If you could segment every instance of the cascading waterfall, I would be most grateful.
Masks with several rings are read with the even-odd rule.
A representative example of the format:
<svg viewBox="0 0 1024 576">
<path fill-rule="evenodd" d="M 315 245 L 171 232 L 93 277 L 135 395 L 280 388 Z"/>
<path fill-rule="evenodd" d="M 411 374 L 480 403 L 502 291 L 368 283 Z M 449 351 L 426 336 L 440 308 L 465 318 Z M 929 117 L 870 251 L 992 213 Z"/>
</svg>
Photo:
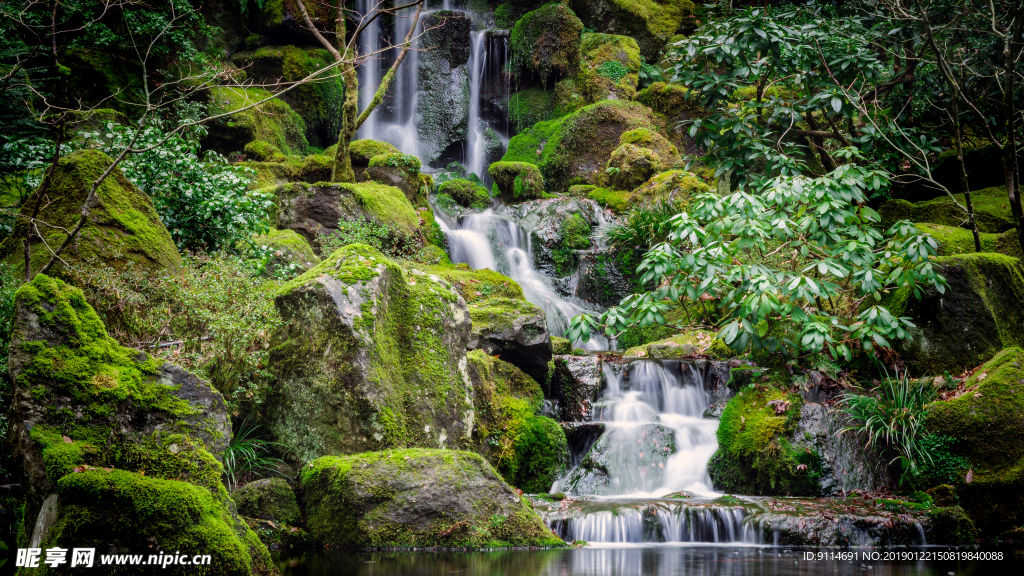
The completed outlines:
<svg viewBox="0 0 1024 576">
<path fill-rule="evenodd" d="M 484 128 L 481 124 L 480 113 L 480 99 L 481 77 L 487 65 L 486 60 L 487 54 L 484 48 L 488 44 L 486 32 L 471 32 L 471 50 L 469 62 L 470 72 L 470 93 L 466 163 L 467 171 L 481 177 L 483 176 L 485 151 Z"/>
<path fill-rule="evenodd" d="M 372 99 L 381 76 L 380 72 L 382 55 L 369 56 L 381 48 L 381 25 L 382 19 L 378 17 L 368 24 L 366 28 L 361 34 L 359 40 L 358 54 L 368 56 L 359 67 L 357 71 L 359 86 L 359 105 L 361 111 Z M 377 135 L 376 125 L 379 111 L 375 110 L 365 120 L 358 133 L 360 138 L 373 138 Z M 361 19 L 370 14 L 377 5 L 380 0 L 357 0 L 356 10 Z"/>
<path fill-rule="evenodd" d="M 549 331 L 555 335 L 564 335 L 571 318 L 580 314 L 594 312 L 560 296 L 551 288 L 550 279 L 534 269 L 528 234 L 515 222 L 489 209 L 480 213 L 467 214 L 462 218 L 458 230 L 448 225 L 443 214 L 435 212 L 436 220 L 446 235 L 452 261 L 456 263 L 465 263 L 474 269 L 489 268 L 503 273 L 515 280 L 522 288 L 526 299 L 542 308 L 545 312 Z M 599 350 L 609 349 L 609 342 L 595 333 L 588 342 L 576 344 L 588 349 Z"/>
</svg>

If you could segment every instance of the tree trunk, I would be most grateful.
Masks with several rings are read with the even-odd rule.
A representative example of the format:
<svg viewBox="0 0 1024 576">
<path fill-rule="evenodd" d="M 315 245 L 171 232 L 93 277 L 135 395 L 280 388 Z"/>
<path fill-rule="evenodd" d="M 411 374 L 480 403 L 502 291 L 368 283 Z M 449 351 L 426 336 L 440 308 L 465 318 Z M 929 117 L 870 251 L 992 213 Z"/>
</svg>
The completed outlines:
<svg viewBox="0 0 1024 576">
<path fill-rule="evenodd" d="M 1004 40 L 1004 67 L 1003 118 L 1006 141 L 1003 147 L 1003 167 L 1008 197 L 1017 227 L 1018 238 L 1022 251 L 1024 251 L 1024 209 L 1021 202 L 1019 186 L 1019 169 L 1017 157 L 1016 126 L 1016 115 L 1015 102 L 1013 97 L 1015 88 L 1015 63 L 1021 48 L 1020 36 L 1023 30 L 1024 8 L 1018 6 Z"/>
<path fill-rule="evenodd" d="M 954 123 L 954 132 L 958 164 L 962 189 L 968 214 L 968 219 L 974 240 L 976 252 L 981 252 L 982 248 L 979 231 L 977 225 L 975 213 L 973 207 L 970 189 L 964 159 L 962 140 L 962 128 L 959 113 L 959 90 L 954 89 L 952 104 L 952 111 Z"/>
</svg>

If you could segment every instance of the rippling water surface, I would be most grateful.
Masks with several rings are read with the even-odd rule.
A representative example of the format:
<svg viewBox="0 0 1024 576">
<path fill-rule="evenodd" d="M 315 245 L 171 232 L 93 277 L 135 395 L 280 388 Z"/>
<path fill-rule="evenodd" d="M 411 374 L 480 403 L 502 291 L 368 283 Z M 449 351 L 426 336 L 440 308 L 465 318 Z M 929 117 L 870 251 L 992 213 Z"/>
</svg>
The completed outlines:
<svg viewBox="0 0 1024 576">
<path fill-rule="evenodd" d="M 359 553 L 335 551 L 321 551 L 279 555 L 278 560 L 283 576 L 436 576 L 449 575 L 472 576 L 718 576 L 831 576 L 848 575 L 953 576 L 1020 574 L 1024 565 L 1024 550 L 1001 550 L 1002 561 L 946 561 L 932 560 L 902 561 L 864 560 L 864 554 L 884 557 L 886 550 L 874 549 L 832 550 L 761 547 L 652 545 L 616 547 L 593 546 L 568 550 L 472 552 L 377 552 Z M 931 555 L 947 549 L 928 547 L 900 549 L 892 552 Z M 857 554 L 857 560 L 828 559 L 828 555 Z M 826 559 L 805 560 L 805 553 L 824 554 Z"/>
</svg>

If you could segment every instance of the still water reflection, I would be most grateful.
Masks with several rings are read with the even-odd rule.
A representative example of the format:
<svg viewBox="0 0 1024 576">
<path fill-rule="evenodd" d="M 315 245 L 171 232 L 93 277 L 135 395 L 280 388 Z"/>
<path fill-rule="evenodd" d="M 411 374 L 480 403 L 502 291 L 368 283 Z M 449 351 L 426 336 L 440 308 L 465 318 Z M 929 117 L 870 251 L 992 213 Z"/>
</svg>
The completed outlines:
<svg viewBox="0 0 1024 576">
<path fill-rule="evenodd" d="M 1024 551 L 1002 550 L 1002 561 L 915 561 L 847 560 L 806 560 L 804 550 L 793 548 L 654 545 L 619 547 L 591 547 L 569 550 L 474 552 L 361 552 L 319 551 L 279 555 L 278 562 L 284 576 L 642 576 L 838 576 L 842 575 L 899 576 L 953 576 L 1024 574 Z M 858 554 L 882 552 L 876 549 L 854 550 Z M 928 547 L 915 551 L 931 553 L 940 549 Z M 807 552 L 824 552 L 823 548 Z"/>
</svg>

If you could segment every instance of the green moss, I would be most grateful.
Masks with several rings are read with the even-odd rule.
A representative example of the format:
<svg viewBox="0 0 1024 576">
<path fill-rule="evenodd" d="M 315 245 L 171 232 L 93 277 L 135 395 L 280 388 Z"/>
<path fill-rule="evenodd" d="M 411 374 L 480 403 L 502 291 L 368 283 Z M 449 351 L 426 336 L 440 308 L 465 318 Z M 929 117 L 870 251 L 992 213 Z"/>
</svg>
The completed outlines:
<svg viewBox="0 0 1024 576">
<path fill-rule="evenodd" d="M 918 229 L 934 237 L 939 245 L 938 254 L 944 256 L 972 253 L 976 251 L 972 232 L 968 229 L 940 224 L 917 223 Z M 1016 228 L 999 234 L 991 233 L 979 233 L 983 252 L 1001 253 L 1018 258 L 1021 258 L 1021 250 L 1017 235 Z"/>
<path fill-rule="evenodd" d="M 239 162 L 234 165 L 241 166 L 254 170 L 255 174 L 255 178 L 249 188 L 251 190 L 257 190 L 280 186 L 298 179 L 296 175 L 298 170 L 302 166 L 292 161 L 285 161 L 283 162 Z"/>
<path fill-rule="evenodd" d="M 460 179 L 454 179 L 443 182 L 437 189 L 437 193 L 449 196 L 457 203 L 462 206 L 483 209 L 488 206 L 490 199 L 487 190 L 468 180 Z"/>
<path fill-rule="evenodd" d="M 584 107 L 562 118 L 538 123 L 511 139 L 503 161 L 532 163 L 539 167 L 548 191 L 561 191 L 574 184 L 596 184 L 601 174 L 593 168 L 606 164 L 622 133 L 639 128 L 658 129 L 658 121 L 649 108 L 635 102 L 617 101 L 604 101 Z"/>
<path fill-rule="evenodd" d="M 954 205 L 952 200 L 944 196 L 931 200 L 913 203 L 903 200 L 892 200 L 883 204 L 879 211 L 883 225 L 889 225 L 900 220 L 906 220 L 951 226 L 968 227 L 964 213 Z M 995 187 L 974 191 L 971 195 L 979 232 L 998 233 L 1005 232 L 1015 227 L 1005 187 Z M 963 195 L 957 195 L 957 201 L 964 206 Z"/>
<path fill-rule="evenodd" d="M 612 190 L 607 188 L 596 187 L 587 194 L 590 199 L 594 200 L 603 206 L 610 209 L 617 214 L 621 214 L 629 208 L 633 193 L 629 192 Z"/>
<path fill-rule="evenodd" d="M 526 14 L 518 20 L 510 33 L 510 48 L 512 55 L 512 65 L 521 73 L 531 73 L 536 75 L 545 87 L 549 79 L 572 74 L 579 66 L 581 56 L 580 47 L 583 24 L 570 9 L 561 4 L 549 4 Z"/>
<path fill-rule="evenodd" d="M 139 268 L 179 271 L 182 265 L 181 257 L 169 233 L 162 223 L 149 197 L 137 188 L 116 167 L 97 189 L 97 201 L 76 240 L 60 257 L 71 265 L 104 266 L 121 269 L 130 264 Z M 39 226 L 42 237 L 50 247 L 59 246 L 80 219 L 81 207 L 93 184 L 112 163 L 112 159 L 97 150 L 82 150 L 62 157 L 52 173 L 46 201 L 36 217 L 50 226 Z M 11 233 L 0 244 L 0 258 L 9 263 L 11 272 L 19 278 L 24 276 L 24 239 L 28 230 L 28 220 L 38 200 L 34 193 L 22 206 L 22 217 L 17 220 Z M 50 253 L 37 239 L 32 246 L 32 270 L 39 270 L 50 259 Z M 68 270 L 59 264 L 51 268 L 53 274 L 66 275 Z"/>
<path fill-rule="evenodd" d="M 372 158 L 377 156 L 400 153 L 399 150 L 389 143 L 366 139 L 355 140 L 350 143 L 349 150 L 350 157 L 353 165 L 368 166 Z"/>
<path fill-rule="evenodd" d="M 488 170 L 489 175 L 494 179 L 502 196 L 509 201 L 516 200 L 521 201 L 541 197 L 544 190 L 544 178 L 536 165 L 525 162 L 515 162 L 502 161 L 491 164 Z"/>
<path fill-rule="evenodd" d="M 691 92 L 683 86 L 661 82 L 657 82 L 637 93 L 637 101 L 649 107 L 658 113 L 673 118 L 685 113 L 698 116 L 703 115 L 703 110 L 700 105 L 699 100 L 695 92 Z"/>
<path fill-rule="evenodd" d="M 101 550 L 133 550 L 141 554 L 176 551 L 188 554 L 208 554 L 212 557 L 206 573 L 227 575 L 270 574 L 274 570 L 268 551 L 245 526 L 235 521 L 230 510 L 207 490 L 185 482 L 161 479 L 121 470 L 91 470 L 65 476 L 57 483 L 60 506 L 57 520 L 43 544 L 44 548 L 94 547 Z M 167 572 L 173 574 L 194 573 L 195 568 L 186 571 L 176 567 Z"/>
<path fill-rule="evenodd" d="M 373 182 L 362 182 L 353 184 L 337 184 L 354 195 L 362 208 L 375 220 L 380 223 L 393 226 L 407 234 L 414 234 L 419 224 L 419 219 L 411 203 L 402 191 L 397 188 Z"/>
<path fill-rule="evenodd" d="M 567 339 L 556 336 L 551 336 L 552 344 L 553 354 L 558 355 L 563 355 L 571 353 L 571 342 Z"/>
<path fill-rule="evenodd" d="M 501 298 L 525 300 L 521 287 L 512 279 L 498 272 L 488 269 L 474 270 L 469 268 L 467 264 L 447 265 L 421 265 L 416 268 L 445 279 L 463 298 L 469 304 L 489 298 Z"/>
<path fill-rule="evenodd" d="M 552 119 L 555 115 L 554 91 L 536 87 L 515 92 L 509 98 L 508 108 L 509 120 L 515 133 L 526 130 L 538 122 Z"/>
<path fill-rule="evenodd" d="M 239 514 L 252 518 L 265 519 L 296 526 L 301 523 L 301 513 L 293 490 L 286 480 L 279 478 L 272 478 L 249 483 L 235 490 L 232 494 L 232 498 L 236 503 Z"/>
<path fill-rule="evenodd" d="M 331 181 L 334 158 L 323 155 L 310 155 L 304 159 L 295 176 L 298 180 L 309 183 L 327 182 Z"/>
<path fill-rule="evenodd" d="M 792 495 L 815 496 L 819 493 L 820 457 L 813 452 L 795 447 L 790 439 L 801 411 L 802 397 L 771 387 L 741 388 L 727 404 L 721 416 L 717 434 L 719 449 L 709 463 L 709 471 L 716 489 L 730 492 L 760 495 Z"/>
<path fill-rule="evenodd" d="M 643 55 L 651 62 L 655 62 L 670 38 L 686 23 L 691 21 L 696 11 L 694 3 L 688 0 L 569 0 L 568 4 L 581 18 L 587 28 L 617 34 L 621 34 L 635 38 Z"/>
<path fill-rule="evenodd" d="M 283 162 L 287 159 L 278 147 L 263 140 L 255 140 L 246 144 L 243 151 L 250 160 L 258 162 Z"/>
<path fill-rule="evenodd" d="M 1019 432 L 1024 425 L 1024 349 L 1012 347 L 1004 350 L 974 372 L 964 384 L 966 392 L 951 400 L 934 402 L 928 406 L 926 424 L 930 432 L 959 439 L 952 452 L 968 459 L 974 472 L 972 482 L 959 484 L 957 488 L 961 504 L 978 524 L 990 531 L 1024 523 L 1024 438 Z"/>
<path fill-rule="evenodd" d="M 578 214 L 574 214 L 562 221 L 559 233 L 559 240 L 551 246 L 551 258 L 554 263 L 557 275 L 567 275 L 578 266 L 577 257 L 575 251 L 589 248 L 591 244 L 590 238 L 591 232 L 589 222 Z"/>
<path fill-rule="evenodd" d="M 421 167 L 419 159 L 414 156 L 397 152 L 388 152 L 390 153 L 381 154 L 371 157 L 368 166 L 384 166 L 401 168 L 409 172 L 414 172 L 418 173 Z"/>
<path fill-rule="evenodd" d="M 328 275 L 347 284 L 366 281 L 379 275 L 375 264 L 389 262 L 386 258 L 373 248 L 364 244 L 351 244 L 340 248 L 325 258 L 321 262 L 311 269 L 287 283 L 282 285 L 277 292 L 278 297 L 287 294 L 294 290 L 323 275 Z"/>
<path fill-rule="evenodd" d="M 636 41 L 632 37 L 593 33 L 585 33 L 582 37 L 581 48 L 583 59 L 575 81 L 580 92 L 591 103 L 607 99 L 611 94 L 620 99 L 630 100 L 634 98 L 638 82 L 638 75 L 642 60 Z"/>
<path fill-rule="evenodd" d="M 938 508 L 928 511 L 928 521 L 927 540 L 929 544 L 960 546 L 969 546 L 977 544 L 979 533 L 974 523 L 965 511 L 959 506 L 954 507 Z"/>
<path fill-rule="evenodd" d="M 264 141 L 275 146 L 287 155 L 300 155 L 305 153 L 308 147 L 305 121 L 286 102 L 271 97 L 269 92 L 260 88 L 237 88 L 218 86 L 210 89 L 209 114 L 214 115 L 237 111 L 259 102 L 263 103 L 214 122 L 206 139 L 206 146 L 224 152 L 240 151 L 247 143 L 256 140 Z"/>
<path fill-rule="evenodd" d="M 297 269 L 305 270 L 319 263 L 320 259 L 305 238 L 292 230 L 281 230 L 271 229 L 267 234 L 253 237 L 251 241 L 253 246 L 262 246 L 270 249 L 269 261 L 265 263 L 266 271 L 272 275 L 281 270 Z"/>
<path fill-rule="evenodd" d="M 653 150 L 632 144 L 622 144 L 613 151 L 606 167 L 606 179 L 610 187 L 617 189 L 634 190 L 665 167 L 662 158 Z"/>
<path fill-rule="evenodd" d="M 635 190 L 629 201 L 632 206 L 648 207 L 667 202 L 672 204 L 680 210 L 685 210 L 698 194 L 711 192 L 710 186 L 691 173 L 683 170 L 670 170 L 656 175 Z"/>
</svg>

